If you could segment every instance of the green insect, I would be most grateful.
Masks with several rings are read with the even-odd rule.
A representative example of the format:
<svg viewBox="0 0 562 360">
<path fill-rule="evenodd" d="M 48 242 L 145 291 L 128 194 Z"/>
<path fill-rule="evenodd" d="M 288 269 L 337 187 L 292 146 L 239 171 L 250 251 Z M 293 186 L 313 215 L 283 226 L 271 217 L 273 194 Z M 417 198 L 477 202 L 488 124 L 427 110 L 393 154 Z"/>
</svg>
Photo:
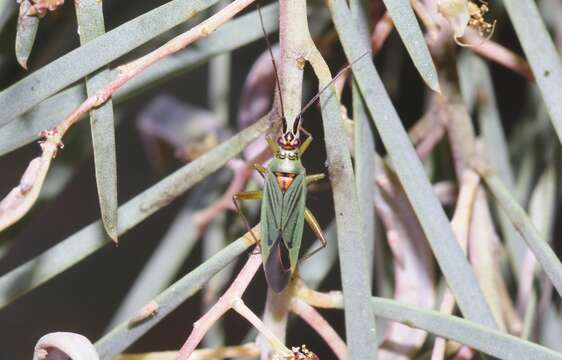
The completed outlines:
<svg viewBox="0 0 562 360">
<path fill-rule="evenodd" d="M 309 146 L 313 138 L 309 135 L 301 145 L 299 133 L 300 116 L 292 128 L 288 130 L 286 119 L 282 117 L 283 131 L 276 143 L 270 136 L 267 140 L 274 156 L 267 168 L 257 164 L 253 165 L 263 176 L 265 181 L 263 191 L 253 191 L 237 193 L 234 197 L 235 204 L 240 213 L 239 200 L 262 200 L 261 211 L 261 250 L 267 283 L 274 292 L 280 292 L 286 287 L 297 264 L 305 220 L 321 243 L 320 247 L 308 255 L 308 257 L 325 247 L 327 243 L 320 226 L 311 211 L 306 208 L 306 185 L 324 178 L 324 174 L 306 175 L 306 171 L 301 162 L 301 157 Z"/>
<path fill-rule="evenodd" d="M 336 79 L 346 71 L 357 61 L 368 53 L 364 54 L 341 70 L 333 79 L 311 99 L 296 117 L 290 128 L 285 117 L 280 85 L 277 73 L 277 68 L 263 24 L 263 20 L 258 6 L 261 24 L 273 65 L 276 84 L 280 99 L 282 131 L 276 142 L 269 136 L 265 137 L 273 154 L 273 159 L 266 168 L 257 163 L 253 165 L 265 179 L 263 191 L 251 191 L 235 194 L 233 198 L 236 208 L 249 227 L 248 222 L 240 208 L 239 202 L 243 200 L 262 200 L 261 209 L 261 251 L 266 279 L 269 286 L 274 292 L 280 292 L 286 288 L 298 262 L 298 258 L 301 245 L 304 224 L 305 220 L 322 245 L 308 254 L 307 258 L 326 247 L 327 243 L 320 226 L 311 211 L 306 208 L 306 203 L 307 184 L 325 178 L 324 174 L 307 175 L 304 167 L 301 162 L 301 158 L 310 145 L 313 139 L 310 133 L 300 127 L 302 122 L 302 115 Z M 301 129 L 308 137 L 301 144 L 300 135 Z"/>
</svg>

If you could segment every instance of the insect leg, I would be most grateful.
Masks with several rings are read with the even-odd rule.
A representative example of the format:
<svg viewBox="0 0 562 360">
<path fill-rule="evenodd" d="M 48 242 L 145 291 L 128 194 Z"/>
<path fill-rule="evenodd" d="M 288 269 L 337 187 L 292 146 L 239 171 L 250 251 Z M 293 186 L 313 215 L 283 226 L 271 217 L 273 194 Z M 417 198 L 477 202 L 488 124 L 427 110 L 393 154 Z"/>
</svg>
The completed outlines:
<svg viewBox="0 0 562 360">
<path fill-rule="evenodd" d="M 315 217 L 309 209 L 305 209 L 304 217 L 306 221 L 315 235 L 321 243 L 320 247 L 314 250 L 304 257 L 299 261 L 303 261 L 309 258 L 327 246 L 327 241 L 325 238 L 321 228 Z"/>
<path fill-rule="evenodd" d="M 254 162 L 253 167 L 263 176 L 267 173 L 267 169 L 263 166 L 261 164 L 255 163 Z"/>
<path fill-rule="evenodd" d="M 274 154 L 279 150 L 279 146 L 275 141 L 270 135 L 267 135 L 266 138 L 266 140 L 271 150 Z"/>
<path fill-rule="evenodd" d="M 313 140 L 313 138 L 310 133 L 303 128 L 300 129 L 307 135 L 307 137 L 299 148 L 299 154 L 301 157 L 308 148 Z"/>
<path fill-rule="evenodd" d="M 314 174 L 306 176 L 305 181 L 305 182 L 307 185 L 313 182 L 319 181 L 325 178 L 326 177 L 325 174 L 321 173 L 317 174 Z"/>
<path fill-rule="evenodd" d="M 262 191 L 249 191 L 245 192 L 240 192 L 233 195 L 233 201 L 235 205 L 237 211 L 243 220 L 248 230 L 256 243 L 259 244 L 258 238 L 254 234 L 247 218 L 241 209 L 240 205 L 240 201 L 247 200 L 261 200 L 263 196 Z"/>
</svg>

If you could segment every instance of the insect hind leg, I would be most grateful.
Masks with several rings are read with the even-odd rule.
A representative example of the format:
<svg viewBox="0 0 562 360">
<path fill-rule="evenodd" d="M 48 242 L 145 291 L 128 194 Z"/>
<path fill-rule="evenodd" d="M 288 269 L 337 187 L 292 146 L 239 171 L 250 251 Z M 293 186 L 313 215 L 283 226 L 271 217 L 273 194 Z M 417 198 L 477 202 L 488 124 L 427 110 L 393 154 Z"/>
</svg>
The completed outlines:
<svg viewBox="0 0 562 360">
<path fill-rule="evenodd" d="M 321 242 L 321 246 L 311 252 L 300 259 L 300 263 L 301 262 L 309 258 L 327 246 L 327 241 L 318 222 L 315 217 L 310 210 L 306 208 L 304 215 L 306 221 L 317 238 Z"/>
<path fill-rule="evenodd" d="M 260 243 L 257 237 L 254 233 L 252 229 L 246 216 L 242 210 L 240 206 L 240 201 L 251 200 L 261 200 L 263 196 L 262 191 L 248 191 L 246 192 L 241 192 L 234 194 L 232 198 L 237 212 L 243 220 L 247 228 L 254 240 L 257 245 Z"/>
</svg>

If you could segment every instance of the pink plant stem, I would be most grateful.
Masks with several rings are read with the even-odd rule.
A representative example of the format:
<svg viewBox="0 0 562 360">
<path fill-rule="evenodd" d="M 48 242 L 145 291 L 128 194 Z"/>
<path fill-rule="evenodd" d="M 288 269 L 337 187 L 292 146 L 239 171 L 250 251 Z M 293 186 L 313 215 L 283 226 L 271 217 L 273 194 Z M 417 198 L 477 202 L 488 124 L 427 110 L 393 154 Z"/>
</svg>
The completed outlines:
<svg viewBox="0 0 562 360">
<path fill-rule="evenodd" d="M 474 52 L 507 68 L 524 77 L 530 81 L 534 81 L 534 77 L 531 69 L 528 63 L 523 58 L 506 48 L 493 41 L 489 40 L 482 42 L 482 38 L 472 29 L 468 29 L 464 36 L 467 42 L 477 44 L 483 42 L 479 45 L 471 48 Z"/>
<path fill-rule="evenodd" d="M 415 12 L 426 28 L 427 32 L 431 37 L 436 38 L 438 31 L 438 27 L 435 21 L 434 16 L 429 8 L 429 5 L 423 5 L 420 1 L 416 0 L 411 0 L 411 4 Z"/>
<path fill-rule="evenodd" d="M 54 128 L 44 132 L 45 140 L 42 145 L 42 156 L 31 161 L 24 175 L 29 178 L 31 172 L 36 173 L 33 182 L 23 188 L 19 185 L 0 202 L 0 231 L 22 218 L 26 214 L 36 201 L 51 163 L 51 159 L 56 155 L 56 150 L 63 147 L 61 139 L 69 128 L 90 110 L 103 104 L 121 87 L 136 76 L 160 60 L 174 53 L 207 36 L 256 0 L 235 0 L 216 14 L 184 33 L 176 37 L 152 52 L 119 68 L 119 75 L 98 92 L 87 99 Z M 40 172 L 36 168 L 37 159 L 41 159 Z"/>
<path fill-rule="evenodd" d="M 471 171 L 466 171 L 461 181 L 459 195 L 457 204 L 451 224 L 455 237 L 464 252 L 467 253 L 469 230 L 470 224 L 472 217 L 472 212 L 474 208 L 474 204 L 479 182 L 479 176 Z M 455 305 L 455 299 L 451 290 L 447 288 L 444 295 L 439 309 L 441 313 L 450 314 L 453 312 Z M 445 358 L 446 342 L 448 341 L 444 338 L 438 337 L 435 341 L 432 353 L 431 360 L 441 360 Z"/>
<path fill-rule="evenodd" d="M 324 340 L 328 346 L 329 346 L 339 359 L 347 359 L 347 348 L 345 343 L 332 327 L 322 316 L 318 311 L 304 301 L 294 297 L 291 302 L 291 310 L 309 324 Z"/>
<path fill-rule="evenodd" d="M 424 138 L 420 142 L 416 147 L 416 151 L 419 157 L 422 161 L 427 159 L 432 152 L 435 147 L 443 138 L 445 134 L 445 129 L 443 125 L 439 124 L 433 127 L 432 131 L 428 132 Z"/>
<path fill-rule="evenodd" d="M 372 50 L 375 55 L 379 53 L 386 40 L 392 31 L 394 27 L 394 25 L 389 15 L 385 14 L 381 20 L 377 23 L 373 31 L 371 38 L 371 44 Z"/>
<path fill-rule="evenodd" d="M 243 190 L 252 172 L 252 168 L 243 161 L 238 159 L 233 159 L 228 162 L 228 165 L 234 173 L 233 178 L 228 188 L 219 199 L 204 209 L 200 210 L 194 215 L 195 223 L 199 233 L 202 234 L 208 225 L 218 214 L 227 209 L 234 209 L 233 196 L 237 193 Z"/>
<path fill-rule="evenodd" d="M 105 87 L 87 99 L 62 122 L 56 128 L 61 136 L 88 111 L 104 103 L 122 86 L 155 63 L 181 50 L 199 40 L 207 36 L 248 6 L 256 0 L 235 0 L 220 11 L 186 32 L 176 37 L 152 52 L 123 66 L 119 67 L 120 72 L 118 76 Z"/>
<path fill-rule="evenodd" d="M 193 329 L 189 337 L 179 351 L 176 360 L 187 360 L 191 354 L 196 348 L 212 325 L 229 310 L 233 307 L 234 302 L 238 301 L 248 286 L 261 264 L 261 255 L 258 253 L 254 253 L 250 257 L 238 275 L 229 288 L 213 307 L 196 322 L 193 325 Z M 252 230 L 257 234 L 257 228 Z"/>
</svg>

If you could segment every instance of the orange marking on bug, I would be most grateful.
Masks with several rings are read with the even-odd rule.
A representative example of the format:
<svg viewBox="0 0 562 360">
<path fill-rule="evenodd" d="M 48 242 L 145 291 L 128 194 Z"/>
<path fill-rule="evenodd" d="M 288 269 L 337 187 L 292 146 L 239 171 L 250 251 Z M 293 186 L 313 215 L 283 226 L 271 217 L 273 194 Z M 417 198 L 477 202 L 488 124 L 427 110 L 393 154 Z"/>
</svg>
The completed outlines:
<svg viewBox="0 0 562 360">
<path fill-rule="evenodd" d="M 280 188 L 282 192 L 286 192 L 293 182 L 295 175 L 295 174 L 276 172 L 275 174 L 278 185 Z"/>
</svg>

